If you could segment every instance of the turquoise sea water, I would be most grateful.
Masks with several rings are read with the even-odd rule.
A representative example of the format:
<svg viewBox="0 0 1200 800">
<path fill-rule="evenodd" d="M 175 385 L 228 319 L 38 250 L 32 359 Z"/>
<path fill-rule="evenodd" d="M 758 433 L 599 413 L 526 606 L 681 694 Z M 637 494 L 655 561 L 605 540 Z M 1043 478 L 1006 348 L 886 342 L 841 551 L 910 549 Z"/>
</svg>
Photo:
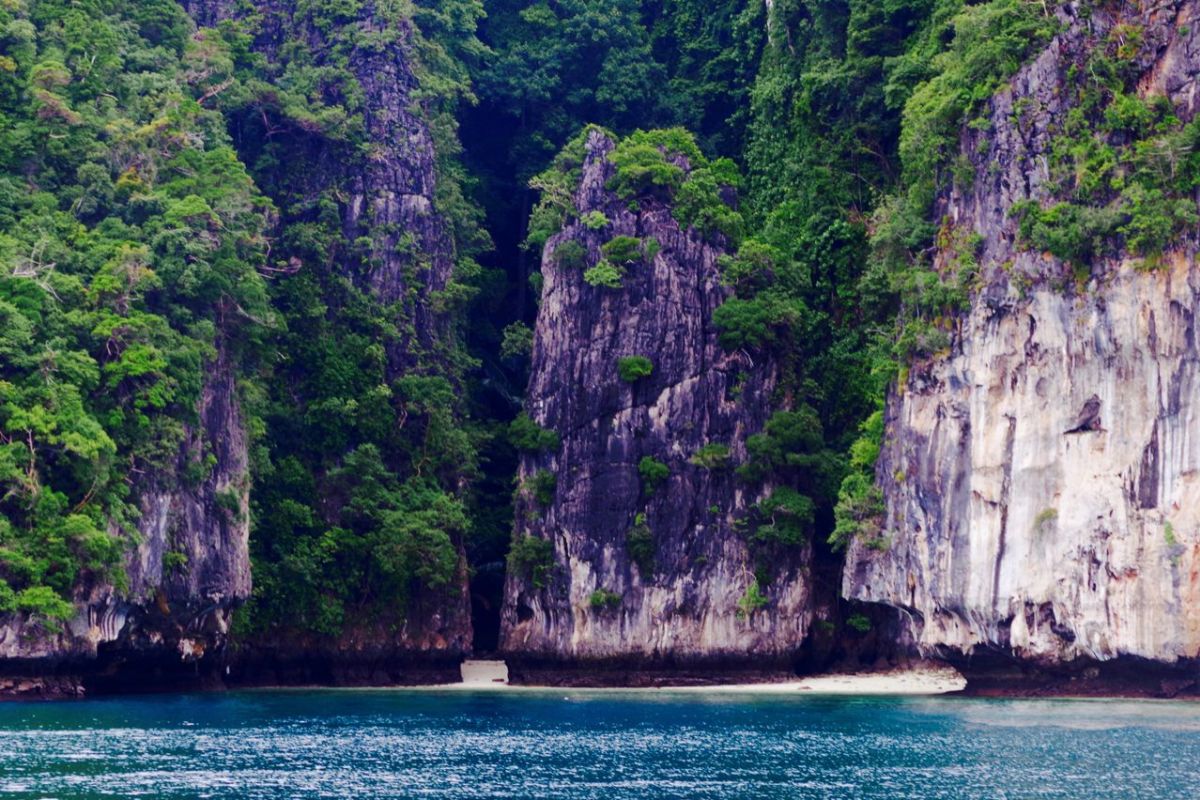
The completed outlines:
<svg viewBox="0 0 1200 800">
<path fill-rule="evenodd" d="M 1200 798 L 1200 704 L 1163 702 L 990 700 L 954 698 L 867 698 L 588 692 L 573 690 L 534 692 L 337 691 L 329 690 L 140 697 L 57 703 L 0 705 L 0 798 L 154 797 L 159 798 L 637 798 Z"/>
</svg>

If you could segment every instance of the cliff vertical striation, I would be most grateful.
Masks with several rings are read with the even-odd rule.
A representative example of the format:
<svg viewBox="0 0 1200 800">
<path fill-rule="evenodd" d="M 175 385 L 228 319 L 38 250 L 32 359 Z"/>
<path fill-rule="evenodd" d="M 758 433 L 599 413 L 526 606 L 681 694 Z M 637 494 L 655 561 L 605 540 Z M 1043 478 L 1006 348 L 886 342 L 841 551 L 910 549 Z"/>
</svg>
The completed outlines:
<svg viewBox="0 0 1200 800">
<path fill-rule="evenodd" d="M 344 526 L 349 506 L 345 488 L 332 485 L 343 459 L 376 435 L 384 464 L 394 477 L 407 478 L 412 445 L 398 443 L 430 426 L 427 389 L 402 387 L 408 377 L 432 380 L 423 386 L 461 388 L 452 311 L 456 244 L 449 222 L 438 210 L 438 165 L 427 94 L 421 97 L 414 24 L 402 7 L 368 0 L 329 10 L 287 0 L 268 0 L 249 13 L 239 4 L 216 0 L 188 0 L 183 5 L 198 24 L 210 29 L 232 21 L 250 34 L 268 84 L 229 112 L 231 134 L 264 190 L 281 207 L 279 260 L 281 273 L 315 276 L 330 318 L 344 313 L 353 320 L 338 329 L 360 338 L 368 325 L 382 331 L 387 362 L 374 396 L 385 395 L 391 420 L 382 435 L 360 431 L 336 436 L 332 449 L 316 448 L 310 468 L 317 498 L 303 498 L 329 529 Z M 472 637 L 466 564 L 459 530 L 452 544 L 456 560 L 449 585 L 433 590 L 422 586 L 407 594 L 402 607 L 370 608 L 371 587 L 345 612 L 336 632 L 303 616 L 277 619 L 242 639 L 230 679 L 275 682 L 409 682 L 457 675 L 457 662 L 470 650 Z M 281 377 L 292 385 L 280 394 L 287 418 L 280 422 L 284 437 L 321 435 L 296 423 L 300 418 L 320 420 L 337 403 L 351 419 L 362 401 L 346 371 L 323 352 L 333 380 L 345 382 L 345 389 L 311 386 L 313 364 L 285 364 Z M 310 82 L 302 111 L 281 98 Z M 356 318 L 355 291 L 370 302 L 366 326 Z M 282 461 L 299 451 L 286 441 L 274 456 Z M 318 248 L 309 246 L 315 230 L 324 238 Z M 356 585 L 346 580 L 338 589 L 355 592 Z M 456 419 L 456 408 L 444 408 L 447 419 Z M 346 352 L 352 363 L 368 354 Z"/>
<path fill-rule="evenodd" d="M 915 362 L 887 402 L 885 442 L 876 472 L 887 503 L 881 540 L 852 543 L 844 572 L 844 596 L 899 608 L 920 650 L 950 658 L 970 670 L 1020 663 L 1063 673 L 1115 675 L 1129 663 L 1184 668 L 1200 655 L 1200 458 L 1196 322 L 1200 304 L 1194 189 L 1156 188 L 1146 171 L 1152 153 L 1189 131 L 1200 101 L 1200 6 L 1182 1 L 1117 6 L 1070 3 L 1058 6 L 1059 33 L 991 102 L 983 119 L 964 132 L 960 145 L 974 179 L 960 181 L 937 201 L 942 227 L 935 264 L 945 274 L 960 268 L 966 240 L 979 262 L 970 311 L 955 323 L 950 350 Z M 1088 188 L 1089 167 L 1067 153 L 1114 153 L 1113 173 L 1099 189 Z M 1157 108 L 1161 127 L 1151 133 L 1124 118 L 1120 108 Z M 1176 197 L 1161 207 L 1165 223 L 1147 213 L 1146 197 Z M 1107 69 L 1118 76 L 1093 89 Z M 1138 238 L 1153 223 L 1155 235 Z"/>
<path fill-rule="evenodd" d="M 760 588 L 744 527 L 749 510 L 761 497 L 742 483 L 732 469 L 746 457 L 745 439 L 765 425 L 775 381 L 773 365 L 722 349 L 711 315 L 730 294 L 718 271 L 722 247 L 679 224 L 662 194 L 644 192 L 630 203 L 611 190 L 613 138 L 595 128 L 587 133 L 571 221 L 547 243 L 543 260 L 544 280 L 526 408 L 531 421 L 551 435 L 542 452 L 525 455 L 520 467 L 514 548 L 505 590 L 501 650 L 527 679 L 541 666 L 576 667 L 589 672 L 588 680 L 647 680 L 633 670 L 722 668 L 770 671 L 787 667 L 809 624 L 809 589 L 804 571 L 806 547 L 774 566 L 773 580 Z M 668 154 L 684 171 L 690 167 L 683 156 Z"/>
</svg>

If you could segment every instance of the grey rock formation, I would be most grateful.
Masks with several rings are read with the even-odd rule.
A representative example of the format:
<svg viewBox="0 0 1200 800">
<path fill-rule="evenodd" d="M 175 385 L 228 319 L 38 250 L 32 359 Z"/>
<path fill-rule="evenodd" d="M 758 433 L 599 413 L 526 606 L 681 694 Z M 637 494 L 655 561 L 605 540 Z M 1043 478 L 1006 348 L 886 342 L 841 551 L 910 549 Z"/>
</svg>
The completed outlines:
<svg viewBox="0 0 1200 800">
<path fill-rule="evenodd" d="M 401 335 L 388 354 L 391 375 L 442 369 L 454 381 L 446 352 L 453 344 L 449 317 L 435 299 L 448 286 L 454 267 L 454 243 L 447 223 L 435 208 L 437 176 L 435 146 L 414 71 L 413 30 L 395 5 L 367 0 L 357 5 L 355 16 L 326 31 L 313 20 L 311 7 L 293 0 L 266 0 L 252 9 L 261 18 L 254 45 L 278 71 L 284 69 L 291 48 L 304 47 L 313 63 L 324 66 L 335 35 L 346 50 L 346 64 L 361 96 L 357 108 L 369 154 L 281 118 L 273 123 L 282 129 L 272 135 L 293 138 L 292 151 L 302 164 L 287 164 L 281 207 L 295 197 L 337 196 L 345 244 L 369 240 L 367 259 L 347 254 L 337 263 L 349 278 L 399 312 L 394 320 Z M 432 663 L 438 681 L 457 675 L 458 661 L 471 650 L 472 632 L 466 563 L 460 542 L 459 574 L 454 587 L 436 596 L 415 598 L 410 609 L 398 609 L 395 618 L 350 624 L 339 638 L 318 637 L 302 630 L 281 630 L 239 643 L 230 678 L 258 682 L 329 682 L 378 683 L 425 680 L 422 670 Z M 212 26 L 246 12 L 242 4 L 225 0 L 185 0 L 184 6 L 200 26 Z M 285 209 L 283 223 L 308 220 L 305 210 Z"/>
<path fill-rule="evenodd" d="M 340 143 L 282 119 L 276 136 L 292 136 L 300 143 L 295 152 L 305 163 L 304 168 L 288 167 L 289 190 L 293 195 L 315 197 L 332 188 L 338 193 L 345 242 L 370 239 L 370 269 L 346 268 L 350 276 L 386 303 L 399 303 L 403 316 L 402 332 L 410 336 L 390 354 L 397 369 L 410 368 L 418 351 L 434 351 L 447 333 L 446 315 L 435 312 L 431 298 L 447 287 L 454 265 L 454 244 L 445 222 L 435 210 L 436 171 L 434 143 L 421 101 L 415 95 L 419 83 L 413 69 L 412 30 L 393 5 L 366 0 L 358 6 L 356 18 L 324 33 L 312 18 L 313 10 L 295 0 L 265 0 L 251 9 L 261 18 L 254 45 L 278 71 L 286 67 L 287 48 L 303 47 L 314 64 L 323 67 L 331 45 L 330 36 L 341 35 L 352 42 L 347 65 L 358 87 L 364 139 L 370 143 L 370 155 L 354 152 Z M 243 5 L 232 0 L 183 0 L 183 6 L 199 25 L 210 27 L 247 12 Z"/>
<path fill-rule="evenodd" d="M 136 544 L 124 561 L 129 587 L 120 591 L 108 583 L 80 587 L 76 599 L 78 614 L 56 634 L 15 614 L 0 625 L 0 662 L 5 673 L 43 674 L 56 668 L 79 674 L 97 669 L 96 658 L 150 660 L 167 671 L 187 672 L 190 665 L 226 642 L 232 610 L 250 595 L 247 437 L 238 404 L 233 367 L 222 346 L 215 361 L 208 365 L 208 375 L 197 409 L 197 423 L 187 426 L 174 469 L 164 474 L 140 474 L 133 490 L 142 514 L 136 530 L 121 533 Z M 77 680 L 66 676 L 26 692 L 19 681 L 0 693 L 69 695 L 76 691 Z M 213 467 L 200 481 L 187 480 L 189 463 L 213 456 Z M 148 685 L 155 677 L 148 672 L 143 678 Z M 180 561 L 163 560 L 171 552 Z"/>
<path fill-rule="evenodd" d="M 1200 65 L 1200 3 L 1183 1 L 1095 8 L 1085 17 L 1076 3 L 1060 7 L 1064 31 L 992 101 L 989 126 L 973 126 L 962 140 L 976 167 L 973 185 L 946 193 L 940 207 L 950 224 L 982 237 L 982 287 L 959 326 L 951 353 L 916 365 L 887 405 L 887 432 L 877 475 L 885 493 L 888 548 L 881 552 L 856 542 L 849 552 L 842 585 L 845 597 L 899 608 L 919 648 L 960 661 L 996 656 L 1050 668 L 1146 659 L 1165 665 L 1184 664 L 1200 655 L 1200 389 L 1195 325 L 1200 306 L 1196 236 L 1172 242 L 1164 266 L 1148 272 L 1127 256 L 1114 256 L 1093 264 L 1087 289 L 1072 290 L 1069 266 L 1018 248 L 1011 206 L 1022 199 L 1049 200 L 1046 153 L 1067 111 L 1069 69 L 1121 22 L 1138 26 L 1145 39 L 1136 63 L 1143 72 L 1138 91 L 1168 95 L 1183 120 L 1196 114 Z M 943 252 L 938 259 L 944 268 L 954 254 Z"/>
<path fill-rule="evenodd" d="M 770 604 L 744 618 L 737 605 L 754 579 L 755 564 L 736 523 L 759 498 L 726 468 L 706 469 L 689 461 L 705 444 L 727 445 L 730 466 L 745 459 L 745 437 L 761 430 L 770 411 L 775 378 L 773 365 L 721 349 L 711 314 L 731 293 L 721 283 L 717 262 L 722 250 L 679 226 L 664 202 L 640 197 L 636 211 L 604 187 L 614 170 L 607 157 L 614 144 L 604 133 L 592 131 L 575 203 L 580 216 L 600 211 L 610 222 L 597 231 L 576 220 L 548 242 L 543 262 L 544 289 L 537 323 L 527 410 L 534 422 L 561 435 L 561 447 L 554 452 L 522 459 L 515 534 L 551 541 L 554 559 L 543 589 L 519 570 L 511 570 L 506 582 L 501 647 L 512 666 L 551 665 L 600 669 L 711 666 L 770 669 L 789 664 L 810 623 L 806 548 L 775 566 L 775 580 L 764 589 Z M 629 268 L 620 290 L 588 285 L 584 265 L 556 263 L 556 251 L 573 243 L 586 248 L 589 267 L 599 261 L 602 246 L 618 235 L 658 241 L 654 257 Z M 638 462 L 647 455 L 669 466 L 669 478 L 652 493 L 644 492 Z M 640 523 L 651 533 L 653 568 L 640 567 L 629 551 L 631 533 Z M 618 375 L 618 359 L 643 355 L 653 363 L 653 374 L 629 384 Z M 541 472 L 558 477 L 553 500 L 543 508 L 530 489 Z"/>
</svg>

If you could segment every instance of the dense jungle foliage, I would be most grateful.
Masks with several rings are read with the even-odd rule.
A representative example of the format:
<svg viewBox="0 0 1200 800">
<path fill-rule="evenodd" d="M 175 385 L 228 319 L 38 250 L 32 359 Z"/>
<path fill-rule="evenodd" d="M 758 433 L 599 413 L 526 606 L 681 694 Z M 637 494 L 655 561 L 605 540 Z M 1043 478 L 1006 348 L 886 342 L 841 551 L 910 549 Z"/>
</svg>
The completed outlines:
<svg viewBox="0 0 1200 800">
<path fill-rule="evenodd" d="M 52 620 L 69 616 L 72 592 L 98 579 L 122 585 L 121 557 L 137 524 L 136 489 L 153 472 L 171 481 L 196 479 L 176 472 L 179 451 L 205 382 L 205 368 L 221 349 L 245 364 L 256 361 L 275 312 L 261 275 L 274 208 L 254 183 L 230 142 L 223 116 L 206 104 L 196 64 L 198 44 L 187 16 L 174 2 L 6 2 L 0 9 L 0 399 L 0 610 L 21 609 Z"/>
<path fill-rule="evenodd" d="M 336 637 L 353 620 L 398 623 L 415 592 L 435 597 L 469 569 L 482 607 L 495 608 L 511 535 L 511 498 L 517 453 L 557 447 L 557 437 L 519 414 L 536 312 L 542 244 L 563 220 L 561 151 L 592 123 L 621 136 L 619 181 L 673 180 L 654 172 L 670 136 L 698 167 L 686 184 L 672 184 L 680 222 L 729 245 L 721 270 L 735 294 L 716 314 L 724 346 L 772 355 L 783 368 L 771 423 L 749 443 L 741 478 L 779 485 L 754 536 L 782 547 L 812 539 L 826 555 L 856 535 L 884 548 L 872 469 L 881 444 L 883 392 L 910 360 L 946 348 L 951 318 L 967 306 L 972 281 L 968 241 L 957 276 L 936 273 L 928 253 L 939 231 L 933 201 L 961 170 L 960 134 L 1004 81 L 1057 30 L 1053 2 L 1019 0 L 659 0 L 296 0 L 293 17 L 305 32 L 264 47 L 276 4 L 200 31 L 174 0 L 0 0 L 0 611 L 28 610 L 52 626 L 71 613 L 69 600 L 99 582 L 123 585 L 122 553 L 136 542 L 138 491 L 149 483 L 201 483 L 213 465 L 184 445 L 217 354 L 234 365 L 252 442 L 250 485 L 255 595 L 241 621 L 243 633 L 309 631 Z M 1152 260 L 1168 233 L 1195 222 L 1195 206 L 1176 202 L 1200 180 L 1188 155 L 1196 133 L 1159 104 L 1137 100 L 1121 65 L 1124 40 L 1113 40 L 1077 84 L 1082 112 L 1054 153 L 1062 204 L 1020 209 L 1023 241 L 1081 266 L 1116 236 Z M 437 253 L 411 232 L 367 220 L 349 237 L 345 214 L 354 176 L 380 156 L 369 132 L 360 60 L 394 47 L 414 69 L 414 111 L 428 121 L 436 156 L 436 209 L 449 232 Z M 370 277 L 384 259 L 401 258 L 410 288 L 442 257 L 453 262 L 449 284 L 422 296 L 382 297 Z M 645 241 L 613 241 L 588 280 L 618 291 L 623 267 L 648 256 Z M 507 564 L 541 580 L 544 543 L 519 541 Z M 650 357 L 620 364 L 621 378 L 633 383 L 654 370 Z M 738 212 L 711 201 L 725 184 L 741 189 Z M 642 465 L 645 492 L 664 479 L 660 464 Z M 1111 136 L 1092 137 L 1097 119 Z"/>
</svg>

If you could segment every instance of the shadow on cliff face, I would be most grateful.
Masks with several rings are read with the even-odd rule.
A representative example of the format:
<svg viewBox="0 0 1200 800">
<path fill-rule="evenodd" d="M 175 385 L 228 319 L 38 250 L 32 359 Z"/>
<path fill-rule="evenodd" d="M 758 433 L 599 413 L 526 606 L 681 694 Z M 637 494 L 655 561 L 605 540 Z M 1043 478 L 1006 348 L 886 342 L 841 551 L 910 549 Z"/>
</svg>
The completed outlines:
<svg viewBox="0 0 1200 800">
<path fill-rule="evenodd" d="M 472 651 L 477 658 L 496 652 L 499 643 L 501 606 L 504 580 L 504 561 L 487 563 L 476 569 L 470 584 L 473 628 L 474 634 Z"/>
<path fill-rule="evenodd" d="M 811 569 L 814 621 L 809 633 L 798 651 L 795 664 L 797 674 L 811 674 L 829 671 L 854 671 L 895 668 L 909 665 L 919 658 L 901 621 L 899 610 L 887 605 L 845 600 L 841 595 L 842 573 L 845 562 L 844 552 L 834 550 L 826 539 L 833 526 L 832 512 L 826 509 L 819 513 L 813 543 Z"/>
</svg>

